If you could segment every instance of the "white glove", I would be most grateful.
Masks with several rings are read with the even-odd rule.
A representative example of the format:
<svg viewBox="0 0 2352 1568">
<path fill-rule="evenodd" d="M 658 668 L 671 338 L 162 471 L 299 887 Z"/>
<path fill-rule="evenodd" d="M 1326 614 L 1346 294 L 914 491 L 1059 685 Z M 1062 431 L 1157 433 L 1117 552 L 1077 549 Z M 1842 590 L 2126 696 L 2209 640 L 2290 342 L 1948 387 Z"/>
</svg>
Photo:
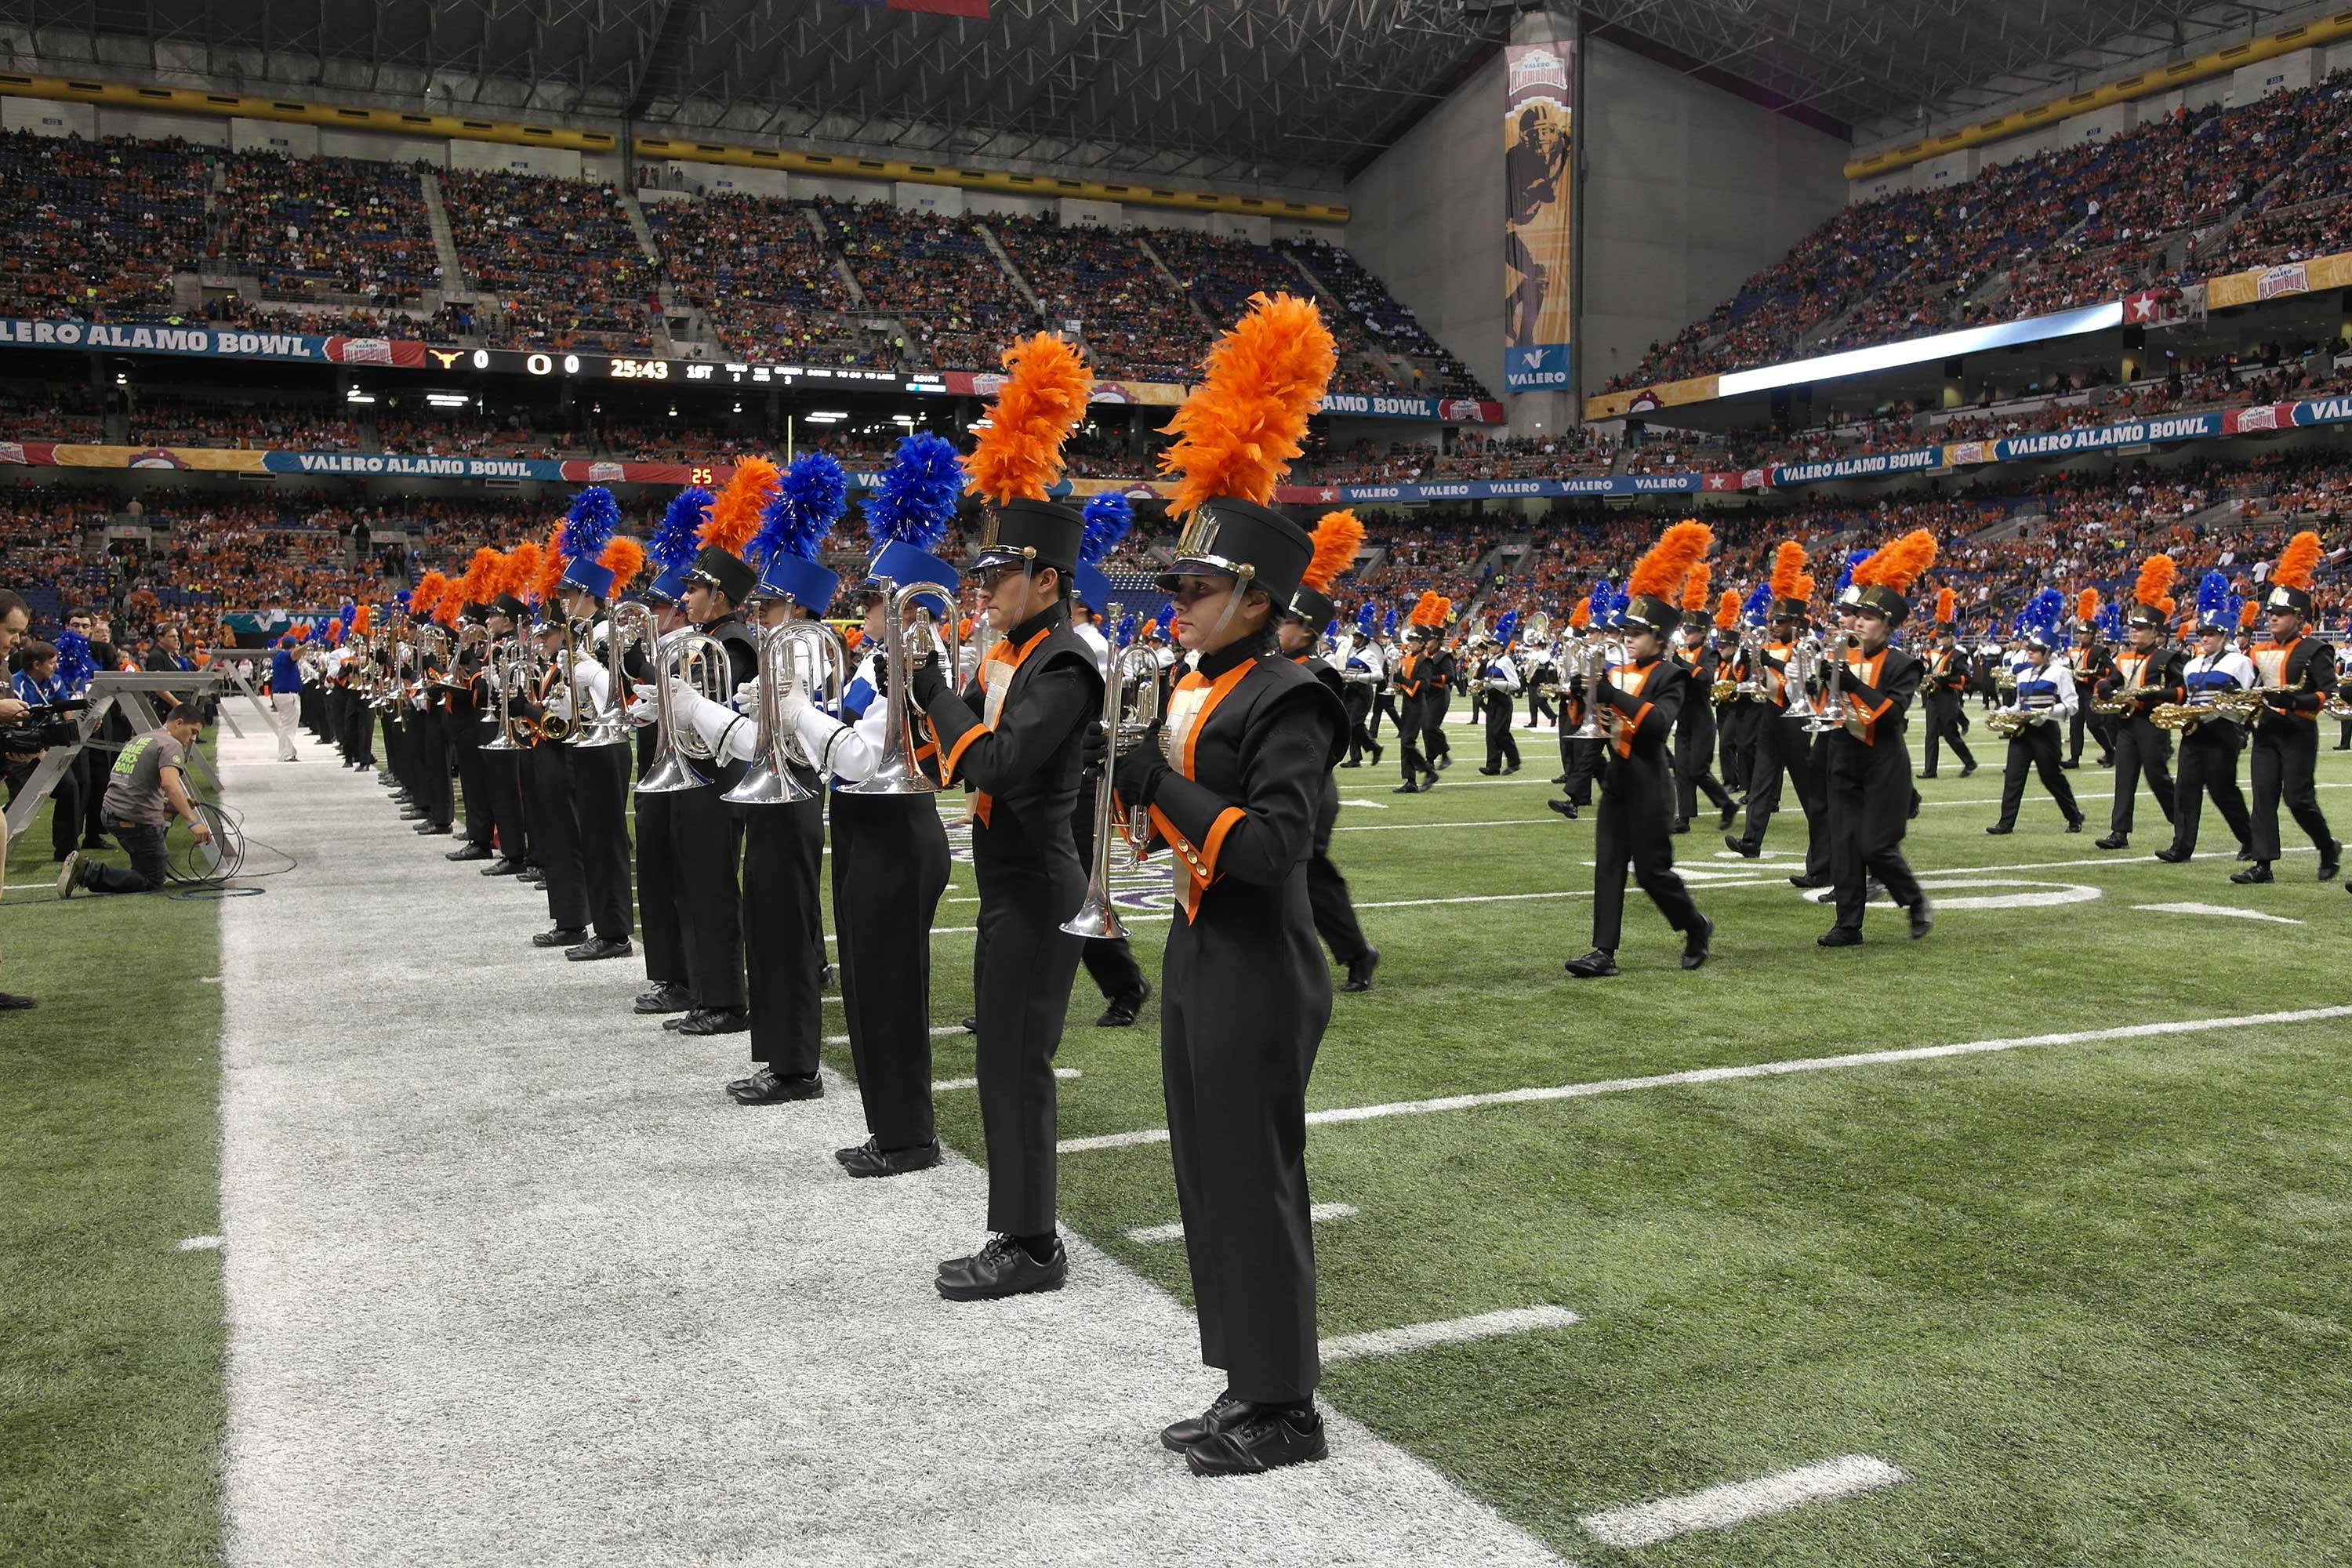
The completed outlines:
<svg viewBox="0 0 2352 1568">
<path fill-rule="evenodd" d="M 815 710 L 804 684 L 795 681 L 785 689 L 779 704 L 779 714 L 782 725 L 789 733 L 802 733 L 803 718 Z"/>
<path fill-rule="evenodd" d="M 690 729 L 699 736 L 716 763 L 750 759 L 757 727 L 725 705 L 711 700 L 688 687 L 677 684 L 672 692 L 674 723 Z"/>
<path fill-rule="evenodd" d="M 571 700 L 566 696 L 551 694 L 544 704 L 545 715 L 549 717 L 568 721 L 572 718 Z"/>
<path fill-rule="evenodd" d="M 761 698 L 761 680 L 756 676 L 737 688 L 730 703 L 738 713 L 756 717 Z"/>
<path fill-rule="evenodd" d="M 632 685 L 633 700 L 627 710 L 627 716 L 633 723 L 642 726 L 656 722 L 657 713 L 654 689 L 650 683 L 638 682 Z"/>
</svg>

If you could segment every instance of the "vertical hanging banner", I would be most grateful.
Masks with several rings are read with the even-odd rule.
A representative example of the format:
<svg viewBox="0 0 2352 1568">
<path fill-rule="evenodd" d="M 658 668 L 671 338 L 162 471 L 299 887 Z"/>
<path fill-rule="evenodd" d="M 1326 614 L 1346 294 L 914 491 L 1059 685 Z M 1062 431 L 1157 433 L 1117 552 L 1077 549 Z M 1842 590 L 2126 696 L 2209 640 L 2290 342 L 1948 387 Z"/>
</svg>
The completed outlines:
<svg viewBox="0 0 2352 1568">
<path fill-rule="evenodd" d="M 1573 132 L 1572 42 L 1507 45 L 1506 119 L 1504 127 L 1507 210 L 1505 300 L 1506 388 L 1510 391 L 1572 390 Z"/>
</svg>

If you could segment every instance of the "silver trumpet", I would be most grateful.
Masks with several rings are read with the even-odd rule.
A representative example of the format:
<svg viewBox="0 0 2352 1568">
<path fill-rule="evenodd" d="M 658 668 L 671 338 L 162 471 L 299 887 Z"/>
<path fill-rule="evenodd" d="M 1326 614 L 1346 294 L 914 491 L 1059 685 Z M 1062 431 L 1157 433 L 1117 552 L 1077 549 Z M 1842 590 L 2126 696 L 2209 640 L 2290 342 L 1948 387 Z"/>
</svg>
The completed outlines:
<svg viewBox="0 0 2352 1568">
<path fill-rule="evenodd" d="M 625 745 L 633 742 L 635 727 L 627 716 L 628 690 L 624 664 L 631 643 L 643 646 L 658 677 L 658 632 L 656 613 L 647 605 L 638 601 L 624 601 L 613 606 L 608 623 L 604 652 L 607 674 L 606 700 L 595 712 L 576 714 L 577 730 L 569 743 L 583 748 Z"/>
<path fill-rule="evenodd" d="M 1817 672 L 1821 658 L 1821 647 L 1818 638 L 1809 634 L 1792 642 L 1783 670 L 1787 698 L 1780 717 L 1809 722 L 1817 716 L 1807 694 L 1807 688 Z"/>
<path fill-rule="evenodd" d="M 1606 678 L 1610 647 L 1602 636 L 1595 632 L 1586 636 L 1584 661 L 1584 700 L 1587 710 L 1586 721 L 1570 738 L 1589 741 L 1606 741 L 1610 735 L 1598 689 Z"/>
<path fill-rule="evenodd" d="M 1834 732 L 1845 728 L 1846 708 L 1843 687 L 1850 651 L 1857 645 L 1850 635 L 1841 635 L 1835 639 L 1824 690 L 1825 703 L 1822 710 L 1808 719 L 1805 727 L 1807 732 L 1817 734 Z"/>
<path fill-rule="evenodd" d="M 910 668 L 904 621 L 910 607 L 917 613 L 913 635 L 928 646 L 933 637 L 931 616 L 918 607 L 924 599 L 942 599 L 944 592 L 935 584 L 913 584 L 896 588 L 884 605 L 885 736 L 883 759 L 870 776 L 838 785 L 839 793 L 864 795 L 933 795 L 939 788 L 916 761 L 915 727 L 919 719 L 908 683 Z M 951 601 L 940 644 L 949 672 L 961 670 L 963 651 Z"/>
<path fill-rule="evenodd" d="M 752 758 L 742 779 L 720 797 L 731 803 L 753 805 L 793 804 L 816 798 L 818 794 L 799 782 L 793 766 L 814 767 L 819 760 L 806 756 L 782 721 L 782 700 L 793 685 L 824 680 L 828 702 L 837 710 L 849 665 L 845 646 L 838 633 L 822 622 L 796 621 L 762 631 L 759 644 L 758 673 L 760 680 L 758 723 Z"/>
<path fill-rule="evenodd" d="M 488 649 L 487 666 L 498 693 L 498 732 L 479 748 L 487 752 L 504 752 L 523 750 L 512 738 L 512 713 L 511 694 L 520 657 L 520 637 L 515 637 L 495 641 Z"/>
<path fill-rule="evenodd" d="M 1099 722 L 1104 743 L 1103 763 L 1095 785 L 1093 848 L 1087 886 L 1080 909 L 1060 925 L 1062 931 L 1086 938 L 1119 939 L 1126 934 L 1108 892 L 1114 799 L 1113 765 L 1117 756 L 1140 743 L 1158 718 L 1159 665 L 1149 648 L 1131 643 L 1126 648 L 1113 650 L 1105 673 L 1105 695 Z M 1134 848 L 1129 865 L 1139 866 L 1146 858 L 1150 832 L 1148 808 L 1133 806 L 1126 826 Z M 1122 617 L 1121 605 L 1108 605 L 1104 624 L 1115 629 Z M 1133 697 L 1128 694 L 1132 668 Z"/>
<path fill-rule="evenodd" d="M 702 748 L 686 742 L 696 733 L 690 730 L 682 737 L 676 720 L 671 680 L 684 682 L 708 700 L 723 703 L 731 694 L 726 689 L 731 666 L 725 646 L 713 637 L 693 629 L 682 629 L 657 642 L 653 682 L 656 745 L 643 777 L 635 784 L 635 794 L 677 793 L 703 787 L 713 782 L 699 770 L 694 760 Z"/>
</svg>

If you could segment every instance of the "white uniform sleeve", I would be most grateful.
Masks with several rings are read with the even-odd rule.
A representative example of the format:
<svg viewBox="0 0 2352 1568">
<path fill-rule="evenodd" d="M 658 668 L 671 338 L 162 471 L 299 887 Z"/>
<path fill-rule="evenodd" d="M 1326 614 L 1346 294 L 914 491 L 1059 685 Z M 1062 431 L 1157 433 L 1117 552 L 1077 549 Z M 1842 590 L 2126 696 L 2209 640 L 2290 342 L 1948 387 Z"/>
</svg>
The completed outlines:
<svg viewBox="0 0 2352 1568">
<path fill-rule="evenodd" d="M 718 763 L 751 760 L 756 738 L 756 725 L 727 706 L 715 702 L 677 682 L 670 687 L 673 723 L 694 731 Z"/>
<path fill-rule="evenodd" d="M 583 657 L 574 663 L 572 673 L 572 684 L 592 710 L 602 710 L 607 706 L 609 698 L 609 673 L 601 664 Z"/>
<path fill-rule="evenodd" d="M 2052 712 L 2069 718 L 2078 710 L 2079 700 L 2073 672 L 2054 659 L 2046 673 L 2053 678 L 2057 688 L 2057 698 Z"/>
<path fill-rule="evenodd" d="M 817 764 L 819 773 L 826 773 L 853 783 L 870 777 L 880 761 L 884 703 L 877 700 L 856 726 L 845 726 L 812 705 L 798 714 L 796 742 L 801 752 Z"/>
</svg>

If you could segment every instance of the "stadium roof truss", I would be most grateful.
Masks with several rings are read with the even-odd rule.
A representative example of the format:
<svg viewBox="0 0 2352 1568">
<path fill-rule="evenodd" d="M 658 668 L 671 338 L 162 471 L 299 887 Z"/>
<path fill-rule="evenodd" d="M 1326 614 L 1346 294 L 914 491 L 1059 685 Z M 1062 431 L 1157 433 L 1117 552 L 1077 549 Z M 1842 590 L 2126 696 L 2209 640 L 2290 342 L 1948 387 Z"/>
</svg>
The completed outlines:
<svg viewBox="0 0 2352 1568">
<path fill-rule="evenodd" d="M 918 14 L 848 0 L 0 0 L 0 41 L 20 67 L 132 72 L 168 84 L 343 94 L 358 100 L 635 124 L 653 133 L 733 136 L 929 161 L 1045 165 L 1110 175 L 1327 193 L 1383 150 L 1497 48 L 1524 12 L 1567 18 L 1577 0 L 994 0 L 985 21 Z M 2254 5 L 2193 0 L 1581 0 L 1586 25 L 1839 129 L 1889 135 L 2032 92 L 2044 95 L 2144 57 L 2204 45 L 2277 15 Z"/>
</svg>

